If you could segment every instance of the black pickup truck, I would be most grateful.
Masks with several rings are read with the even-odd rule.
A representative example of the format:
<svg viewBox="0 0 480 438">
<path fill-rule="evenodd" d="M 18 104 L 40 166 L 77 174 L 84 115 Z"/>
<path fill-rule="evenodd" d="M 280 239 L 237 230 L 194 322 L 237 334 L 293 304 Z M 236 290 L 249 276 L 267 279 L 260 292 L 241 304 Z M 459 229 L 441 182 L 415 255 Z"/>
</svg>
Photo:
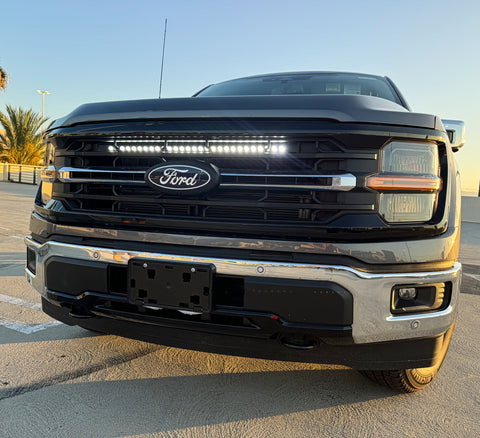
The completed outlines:
<svg viewBox="0 0 480 438">
<path fill-rule="evenodd" d="M 395 85 L 386 77 L 349 73 L 299 72 L 254 76 L 208 86 L 191 98 L 141 100 L 85 104 L 54 124 L 46 133 L 46 164 L 31 220 L 31 234 L 27 238 L 27 280 L 41 293 L 44 312 L 67 324 L 173 346 L 237 355 L 297 361 L 343 364 L 359 369 L 366 376 L 400 391 L 411 392 L 426 386 L 436 374 L 446 354 L 456 318 L 461 269 L 457 261 L 460 229 L 460 198 L 458 175 L 452 153 L 464 144 L 464 123 L 412 112 Z"/>
</svg>

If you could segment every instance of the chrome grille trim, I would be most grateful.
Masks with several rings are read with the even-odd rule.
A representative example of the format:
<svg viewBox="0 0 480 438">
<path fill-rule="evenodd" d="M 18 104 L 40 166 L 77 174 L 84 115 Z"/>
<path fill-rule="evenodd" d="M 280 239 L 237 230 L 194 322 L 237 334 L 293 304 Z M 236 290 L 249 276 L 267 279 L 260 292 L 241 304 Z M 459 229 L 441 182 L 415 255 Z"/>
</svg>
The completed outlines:
<svg viewBox="0 0 480 438">
<path fill-rule="evenodd" d="M 221 177 L 229 177 L 236 178 L 238 182 L 232 183 L 220 183 L 220 187 L 234 187 L 283 188 L 293 188 L 303 190 L 326 190 L 349 191 L 356 187 L 356 177 L 351 173 L 331 175 L 327 174 L 285 174 L 241 173 L 221 173 Z M 143 177 L 146 171 L 97 170 L 68 167 L 63 167 L 58 170 L 58 179 L 63 183 L 87 183 L 110 184 L 145 184 Z M 330 179 L 330 184 L 282 184 L 281 180 L 288 178 L 317 179 L 321 178 Z M 262 183 L 254 184 L 241 182 L 241 178 L 250 178 L 252 177 L 278 179 L 280 183 Z M 105 178 L 101 178 L 102 175 L 125 175 L 126 179 Z M 82 177 L 72 176 L 73 173 L 99 175 L 100 177 Z M 141 174 L 142 178 L 135 179 L 135 176 L 140 176 Z"/>
<path fill-rule="evenodd" d="M 64 183 L 88 183 L 111 184 L 145 184 L 143 177 L 145 175 L 145 171 L 131 171 L 109 170 L 98 170 L 79 168 L 67 167 L 63 167 L 58 170 L 58 180 Z M 71 176 L 73 172 L 86 175 L 89 174 L 108 175 L 106 174 L 115 175 L 122 175 L 129 176 L 129 178 L 122 179 L 86 177 L 77 177 Z M 135 180 L 135 175 L 141 175 L 143 178 Z"/>
<path fill-rule="evenodd" d="M 240 181 L 237 183 L 221 183 L 220 187 L 243 187 L 278 188 L 284 188 L 306 190 L 326 190 L 349 191 L 356 187 L 356 177 L 351 173 L 337 175 L 319 174 L 310 174 L 306 175 L 300 174 L 253 174 L 231 173 L 221 173 L 221 177 L 233 177 L 237 178 L 248 177 L 262 177 L 275 179 L 290 178 L 303 178 L 307 179 L 322 178 L 330 179 L 330 185 L 320 184 L 281 184 L 281 180 L 279 184 L 266 183 L 264 184 L 241 183 Z"/>
</svg>

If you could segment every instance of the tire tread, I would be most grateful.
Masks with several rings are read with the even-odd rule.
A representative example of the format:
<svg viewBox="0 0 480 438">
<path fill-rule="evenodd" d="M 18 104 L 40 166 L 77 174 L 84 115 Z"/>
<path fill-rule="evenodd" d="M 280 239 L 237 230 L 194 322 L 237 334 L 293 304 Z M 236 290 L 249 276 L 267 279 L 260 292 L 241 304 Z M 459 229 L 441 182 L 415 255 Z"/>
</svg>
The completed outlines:
<svg viewBox="0 0 480 438">
<path fill-rule="evenodd" d="M 363 375 L 363 376 L 376 383 L 390 388 L 394 390 L 399 392 L 410 393 L 418 390 L 419 388 L 414 387 L 409 381 L 406 375 L 406 370 L 396 370 L 374 371 L 367 371 L 363 370 L 359 373 Z"/>
<path fill-rule="evenodd" d="M 390 388 L 396 391 L 406 393 L 411 393 L 419 390 L 429 385 L 436 375 L 442 364 L 449 346 L 451 339 L 455 323 L 454 322 L 444 335 L 442 348 L 438 362 L 434 366 L 426 368 L 420 369 L 415 368 L 411 369 L 387 370 L 361 370 L 359 371 L 363 376 L 376 383 Z"/>
</svg>

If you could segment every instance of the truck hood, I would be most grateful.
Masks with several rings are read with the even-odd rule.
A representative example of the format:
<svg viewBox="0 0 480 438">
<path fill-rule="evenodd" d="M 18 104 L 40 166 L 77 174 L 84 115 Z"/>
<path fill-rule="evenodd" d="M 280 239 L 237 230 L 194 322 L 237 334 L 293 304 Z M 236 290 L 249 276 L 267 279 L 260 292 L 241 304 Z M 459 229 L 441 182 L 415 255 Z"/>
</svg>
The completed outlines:
<svg viewBox="0 0 480 438">
<path fill-rule="evenodd" d="M 394 125 L 443 130 L 440 120 L 432 115 L 411 112 L 399 104 L 378 97 L 350 95 L 291 95 L 287 96 L 249 96 L 227 97 L 202 97 L 136 100 L 83 104 L 65 117 L 57 120 L 49 130 L 81 124 L 119 121 L 200 118 L 277 118 L 326 119 L 349 123 L 349 122 Z"/>
</svg>

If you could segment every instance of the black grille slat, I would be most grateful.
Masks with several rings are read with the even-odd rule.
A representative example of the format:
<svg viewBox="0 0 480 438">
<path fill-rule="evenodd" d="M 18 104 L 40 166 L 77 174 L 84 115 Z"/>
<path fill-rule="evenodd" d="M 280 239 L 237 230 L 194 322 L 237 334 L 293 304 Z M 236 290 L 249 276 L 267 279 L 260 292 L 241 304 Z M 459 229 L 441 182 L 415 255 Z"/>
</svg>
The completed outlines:
<svg viewBox="0 0 480 438">
<path fill-rule="evenodd" d="M 239 202 L 235 202 L 236 207 L 247 208 L 268 208 L 272 209 L 277 208 L 288 210 L 292 209 L 296 210 L 304 208 L 332 210 L 339 210 L 339 204 L 332 204 L 290 203 L 260 202 Z M 134 204 L 160 204 L 164 202 L 181 205 L 190 205 L 226 207 L 230 207 L 233 201 L 225 201 L 197 200 L 187 203 L 181 199 L 171 199 L 142 197 L 137 197 Z M 56 192 L 56 197 L 84 200 L 88 200 L 94 202 L 100 201 L 125 202 L 131 201 L 131 198 L 125 197 L 116 197 L 112 196 L 67 194 L 60 195 Z M 348 207 L 349 210 L 371 210 L 370 206 L 351 204 Z"/>
</svg>

